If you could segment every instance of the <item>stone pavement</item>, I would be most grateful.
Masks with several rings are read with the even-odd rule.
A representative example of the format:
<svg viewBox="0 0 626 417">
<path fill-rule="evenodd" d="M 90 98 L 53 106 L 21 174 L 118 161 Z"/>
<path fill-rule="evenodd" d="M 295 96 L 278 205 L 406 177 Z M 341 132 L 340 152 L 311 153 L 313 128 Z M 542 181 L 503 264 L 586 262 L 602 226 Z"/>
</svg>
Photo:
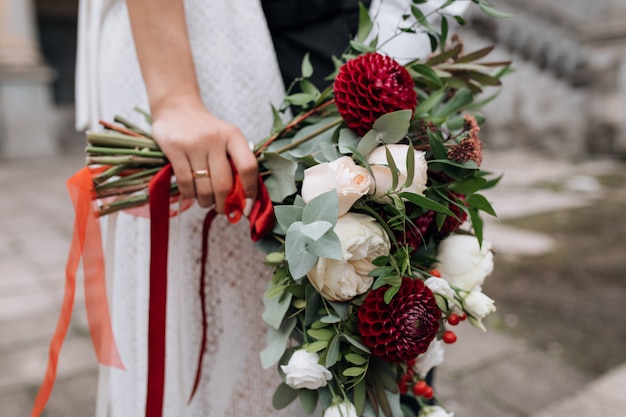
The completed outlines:
<svg viewBox="0 0 626 417">
<path fill-rule="evenodd" d="M 73 216 L 63 181 L 83 165 L 81 154 L 44 160 L 0 162 L 0 348 L 0 417 L 21 417 L 29 415 L 35 393 L 43 377 L 46 363 L 48 342 L 53 332 L 63 294 L 64 266 L 69 246 Z M 446 361 L 437 374 L 435 390 L 457 417 L 564 417 L 569 415 L 614 417 L 626 415 L 626 364 L 595 380 L 544 352 L 535 349 L 525 342 L 490 328 L 485 334 L 467 325 L 458 327 L 459 343 L 446 348 Z M 528 215 L 530 209 L 543 211 L 564 209 L 575 205 L 591 203 L 603 193 L 593 176 L 609 172 L 614 165 L 607 161 L 594 161 L 575 164 L 550 160 L 520 152 L 499 152 L 489 153 L 485 159 L 486 168 L 505 175 L 500 186 L 487 194 L 502 219 Z M 45 417 L 93 416 L 97 384 L 97 365 L 90 342 L 79 288 L 72 324 L 61 357 L 57 381 Z M 525 256 L 550 251 L 554 243 L 549 236 L 510 228 L 491 220 L 486 224 L 486 235 L 501 256 Z M 543 184 L 547 177 L 562 183 L 559 193 Z"/>
</svg>

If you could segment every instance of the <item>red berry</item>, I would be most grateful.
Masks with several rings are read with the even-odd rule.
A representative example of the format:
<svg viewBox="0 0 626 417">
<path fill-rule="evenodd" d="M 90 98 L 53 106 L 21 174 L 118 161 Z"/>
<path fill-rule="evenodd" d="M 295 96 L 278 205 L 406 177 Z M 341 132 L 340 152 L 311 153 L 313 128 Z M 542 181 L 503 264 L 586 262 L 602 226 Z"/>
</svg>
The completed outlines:
<svg viewBox="0 0 626 417">
<path fill-rule="evenodd" d="M 407 361 L 407 363 L 408 368 L 409 368 L 407 372 L 413 372 L 412 368 L 415 366 L 416 362 L 416 358 L 414 358 Z"/>
<path fill-rule="evenodd" d="M 431 275 L 437 277 L 441 278 L 441 274 L 439 270 L 437 269 L 432 269 L 430 272 Z"/>
<path fill-rule="evenodd" d="M 406 394 L 408 391 L 408 385 L 404 382 L 400 382 L 398 385 L 399 390 L 401 394 Z"/>
<path fill-rule="evenodd" d="M 408 373 L 402 375 L 400 382 L 401 380 L 401 382 L 406 384 L 410 382 L 413 378 L 412 374 Z"/>
<path fill-rule="evenodd" d="M 431 387 L 427 387 L 427 388 L 423 395 L 424 398 L 429 399 L 433 398 L 434 394 L 434 392 L 432 388 Z"/>
<path fill-rule="evenodd" d="M 417 396 L 423 396 L 427 391 L 430 388 L 425 381 L 419 381 L 413 386 L 412 390 L 413 394 Z"/>
<path fill-rule="evenodd" d="M 449 330 L 447 331 L 445 331 L 442 338 L 444 342 L 444 343 L 451 344 L 455 342 L 456 342 L 457 338 L 454 332 Z"/>
<path fill-rule="evenodd" d="M 462 313 L 459 317 L 461 321 L 462 321 L 466 320 L 467 316 L 467 315 L 463 313 L 463 315 Z"/>
<path fill-rule="evenodd" d="M 448 316 L 448 323 L 455 326 L 459 324 L 460 319 L 459 315 L 453 313 Z"/>
</svg>

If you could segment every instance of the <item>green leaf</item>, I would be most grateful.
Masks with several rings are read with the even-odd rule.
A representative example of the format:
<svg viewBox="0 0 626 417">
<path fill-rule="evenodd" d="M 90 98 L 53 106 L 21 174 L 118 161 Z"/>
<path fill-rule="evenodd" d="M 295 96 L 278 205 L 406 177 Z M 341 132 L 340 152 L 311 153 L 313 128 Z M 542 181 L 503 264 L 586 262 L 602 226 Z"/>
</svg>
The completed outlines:
<svg viewBox="0 0 626 417">
<path fill-rule="evenodd" d="M 318 352 L 324 349 L 328 346 L 328 341 L 314 341 L 316 342 L 309 343 L 303 346 L 306 351 L 311 353 Z"/>
<path fill-rule="evenodd" d="M 467 63 L 475 61 L 489 54 L 495 47 L 495 45 L 491 45 L 468 54 L 456 60 L 456 63 Z"/>
<path fill-rule="evenodd" d="M 322 323 L 331 324 L 337 323 L 341 321 L 341 318 L 337 316 L 333 315 L 329 315 L 322 317 L 320 320 Z"/>
<path fill-rule="evenodd" d="M 387 163 L 389 167 L 389 169 L 392 175 L 392 181 L 391 190 L 395 190 L 397 188 L 398 184 L 399 176 L 399 172 L 392 155 L 388 148 L 385 145 L 385 150 Z M 407 153 L 411 153 L 413 152 L 409 152 Z M 411 149 L 406 149 L 409 150 Z"/>
<path fill-rule="evenodd" d="M 330 368 L 336 364 L 339 358 L 340 352 L 340 339 L 339 335 L 335 334 L 331 339 L 328 345 L 328 350 L 327 348 L 326 356 L 325 367 Z"/>
<path fill-rule="evenodd" d="M 453 16 L 456 21 L 459 25 L 464 26 L 468 23 L 466 21 L 462 16 L 458 15 L 454 15 L 456 16 Z"/>
<path fill-rule="evenodd" d="M 356 152 L 361 155 L 368 156 L 372 151 L 372 150 L 376 148 L 380 142 L 380 136 L 375 129 L 372 129 L 366 133 L 358 142 Z"/>
<path fill-rule="evenodd" d="M 438 160 L 447 160 L 448 151 L 444 144 L 431 132 L 429 130 L 427 134 L 428 135 L 430 147 L 434 157 Z"/>
<path fill-rule="evenodd" d="M 415 64 L 410 66 L 410 69 L 416 72 L 434 83 L 439 87 L 443 85 L 440 78 L 434 70 L 430 67 L 426 65 L 420 64 Z"/>
<path fill-rule="evenodd" d="M 440 117 L 447 117 L 459 111 L 466 106 L 473 102 L 473 95 L 469 90 L 465 89 L 461 89 L 455 94 L 453 98 L 435 112 L 435 116 Z"/>
<path fill-rule="evenodd" d="M 316 390 L 300 389 L 298 392 L 303 409 L 307 415 L 311 415 L 315 410 L 317 405 L 318 399 L 318 394 Z"/>
<path fill-rule="evenodd" d="M 361 42 L 361 43 L 365 42 L 373 27 L 373 24 L 369 15 L 368 9 L 361 3 L 359 3 L 359 19 L 357 32 L 356 37 L 357 41 Z"/>
<path fill-rule="evenodd" d="M 367 353 L 371 353 L 369 349 L 359 341 L 356 339 L 344 333 L 341 335 L 351 344 L 362 351 Z"/>
<path fill-rule="evenodd" d="M 487 183 L 486 179 L 479 177 L 475 177 L 459 182 L 452 183 L 449 187 L 449 189 L 458 193 L 466 195 L 472 194 L 484 188 Z"/>
<path fill-rule="evenodd" d="M 331 329 L 324 328 L 322 329 L 308 329 L 307 332 L 308 335 L 318 340 L 329 341 L 336 333 L 335 331 Z"/>
<path fill-rule="evenodd" d="M 447 41 L 448 31 L 448 22 L 447 17 L 442 15 L 441 18 L 440 40 L 440 44 L 442 51 L 445 50 L 445 46 Z"/>
<path fill-rule="evenodd" d="M 306 236 L 315 241 L 321 238 L 327 232 L 333 228 L 333 224 L 329 222 L 323 220 L 320 220 L 309 223 L 301 225 L 303 226 L 298 230 Z"/>
<path fill-rule="evenodd" d="M 467 200 L 468 204 L 476 209 L 481 210 L 495 217 L 497 216 L 494 209 L 489 202 L 483 195 L 479 194 L 474 194 L 469 196 Z"/>
<path fill-rule="evenodd" d="M 348 316 L 348 311 L 349 303 L 347 302 L 339 302 L 329 301 L 329 303 L 333 308 L 338 315 L 342 320 L 346 320 Z"/>
<path fill-rule="evenodd" d="M 317 240 L 309 243 L 306 247 L 307 252 L 320 257 L 337 260 L 343 260 L 343 253 L 341 243 L 337 235 L 332 231 L 330 231 Z"/>
<path fill-rule="evenodd" d="M 301 73 L 303 78 L 309 78 L 312 76 L 313 72 L 313 67 L 310 60 L 310 53 L 307 52 L 304 56 L 302 61 L 301 68 Z"/>
<path fill-rule="evenodd" d="M 264 295 L 263 299 L 264 309 L 262 316 L 263 320 L 270 326 L 275 329 L 279 329 L 280 326 L 291 303 L 292 297 L 292 293 L 287 292 L 281 297 L 269 297 Z"/>
<path fill-rule="evenodd" d="M 366 368 L 362 367 L 349 367 L 342 372 L 343 375 L 349 377 L 354 377 L 362 375 L 366 370 Z"/>
<path fill-rule="evenodd" d="M 468 211 L 470 216 L 470 218 L 474 232 L 478 240 L 480 245 L 482 246 L 483 234 L 483 222 L 479 215 L 478 211 L 474 209 L 470 208 Z"/>
<path fill-rule="evenodd" d="M 427 99 L 423 101 L 416 107 L 415 111 L 415 115 L 420 115 L 428 112 L 440 103 L 445 96 L 446 92 L 445 88 L 443 88 L 433 92 Z"/>
<path fill-rule="evenodd" d="M 412 110 L 401 110 L 389 113 L 383 115 L 376 120 L 373 125 L 373 129 L 377 131 L 380 136 L 380 140 L 385 143 L 388 144 L 396 143 L 402 139 L 407 135 L 410 125 L 412 114 Z"/>
<path fill-rule="evenodd" d="M 282 356 L 286 349 L 287 342 L 291 334 L 297 323 L 297 319 L 294 317 L 284 321 L 278 330 L 270 327 L 266 333 L 267 341 L 267 346 L 260 352 L 262 367 L 266 369 L 275 364 Z"/>
<path fill-rule="evenodd" d="M 479 6 L 482 12 L 489 16 L 497 18 L 508 18 L 513 17 L 513 15 L 508 13 L 502 12 L 497 10 L 492 6 L 486 2 L 484 1 L 480 1 Z"/>
<path fill-rule="evenodd" d="M 406 158 L 406 170 L 407 174 L 406 175 L 407 179 L 403 185 L 404 188 L 408 187 L 412 184 L 414 180 L 415 166 L 415 153 L 413 148 L 408 148 Z M 394 189 L 396 188 L 391 188 Z"/>
<path fill-rule="evenodd" d="M 384 301 L 388 304 L 389 304 L 395 295 L 396 295 L 400 288 L 399 286 L 393 286 L 389 287 L 385 292 L 384 297 Z"/>
<path fill-rule="evenodd" d="M 297 168 L 297 163 L 278 154 L 270 152 L 263 153 L 265 158 L 264 165 L 268 170 L 270 174 L 264 181 L 270 195 L 271 200 L 275 202 L 282 202 L 287 197 L 297 192 L 297 190 L 294 179 Z"/>
<path fill-rule="evenodd" d="M 367 363 L 367 359 L 363 356 L 354 353 L 350 353 L 346 355 L 345 356 L 346 360 L 351 363 L 355 365 L 365 365 L 363 364 Z"/>
<path fill-rule="evenodd" d="M 274 408 L 278 410 L 282 409 L 286 407 L 295 400 L 298 396 L 298 391 L 283 382 L 277 387 L 272 399 L 272 404 Z"/>
<path fill-rule="evenodd" d="M 303 220 L 302 219 L 303 208 L 294 206 L 286 205 L 274 206 L 274 212 L 278 223 L 285 233 L 294 222 Z"/>
<path fill-rule="evenodd" d="M 425 65 L 432 67 L 436 65 L 444 62 L 450 58 L 455 56 L 459 54 L 462 50 L 462 46 L 460 45 L 451 49 L 439 54 L 432 57 L 427 61 L 426 61 Z M 437 40 L 435 37 L 435 43 Z"/>
<path fill-rule="evenodd" d="M 303 106 L 315 100 L 316 98 L 315 94 L 305 93 L 296 93 L 286 96 L 284 99 L 284 101 L 292 105 Z"/>
<path fill-rule="evenodd" d="M 430 23 L 426 17 L 421 10 L 417 7 L 413 5 L 411 5 L 411 12 L 418 22 L 418 23 L 428 31 L 432 33 L 436 33 L 437 31 Z"/>
<path fill-rule="evenodd" d="M 347 154 L 352 153 L 352 149 L 355 149 L 358 145 L 360 137 L 356 133 L 349 129 L 345 128 L 339 130 L 338 146 L 339 150 L 342 154 Z"/>
<path fill-rule="evenodd" d="M 404 198 L 419 206 L 424 208 L 428 210 L 431 210 L 449 215 L 454 217 L 454 215 L 447 206 L 445 206 L 435 201 L 421 195 L 416 194 L 412 193 L 404 192 L 400 193 L 400 197 Z"/>
<path fill-rule="evenodd" d="M 361 380 L 358 384 L 354 386 L 353 391 L 354 398 L 353 399 L 354 403 L 357 413 L 357 415 L 362 416 L 365 405 L 366 399 L 366 384 L 365 380 Z"/>
<path fill-rule="evenodd" d="M 314 198 L 305 206 L 302 215 L 302 219 L 303 223 L 308 224 L 318 221 L 325 221 L 329 223 L 333 226 L 335 225 L 338 217 L 339 201 L 337 191 L 333 189 Z"/>
<path fill-rule="evenodd" d="M 316 312 L 319 310 L 322 303 L 322 297 L 312 285 L 307 285 L 305 291 L 306 306 L 305 313 L 304 322 L 305 326 L 310 326 L 316 319 Z"/>
</svg>

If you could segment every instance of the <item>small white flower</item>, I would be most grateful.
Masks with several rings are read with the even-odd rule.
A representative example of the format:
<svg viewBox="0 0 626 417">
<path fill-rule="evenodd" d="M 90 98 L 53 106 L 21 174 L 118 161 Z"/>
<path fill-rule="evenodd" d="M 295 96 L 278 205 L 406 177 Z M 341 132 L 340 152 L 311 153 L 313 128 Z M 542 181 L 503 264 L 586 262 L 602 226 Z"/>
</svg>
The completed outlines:
<svg viewBox="0 0 626 417">
<path fill-rule="evenodd" d="M 421 409 L 418 417 L 454 417 L 454 413 L 448 412 L 443 408 L 439 406 L 426 406 Z"/>
<path fill-rule="evenodd" d="M 485 279 L 492 271 L 494 266 L 493 255 L 491 248 L 491 243 L 483 240 L 481 247 L 475 237 L 467 235 L 453 234 L 442 241 L 439 246 L 437 256 L 439 262 L 437 267 L 442 277 L 451 285 L 468 292 L 482 285 Z"/>
<path fill-rule="evenodd" d="M 422 195 L 426 188 L 428 168 L 424 152 L 414 150 L 410 145 L 394 144 L 377 147 L 370 154 L 367 159 L 373 173 L 375 182 L 375 187 L 370 191 L 377 197 L 381 197 L 391 190 L 393 180 L 393 176 L 391 170 L 388 166 L 386 148 L 390 153 L 398 171 L 398 185 L 395 191 L 404 191 Z M 409 150 L 413 150 L 414 154 L 414 171 L 411 184 L 404 188 L 403 185 L 407 180 L 408 175 L 407 166 L 407 157 Z"/>
<path fill-rule="evenodd" d="M 327 381 L 332 380 L 332 375 L 328 369 L 318 363 L 319 359 L 319 354 L 300 349 L 295 351 L 291 357 L 287 365 L 281 365 L 281 369 L 285 374 L 287 384 L 292 387 L 297 389 L 304 388 L 314 390 L 327 385 Z"/>
<path fill-rule="evenodd" d="M 354 405 L 350 402 L 346 400 L 345 402 L 334 404 L 327 408 L 323 413 L 323 417 L 358 417 L 356 409 Z"/>
<path fill-rule="evenodd" d="M 313 286 L 326 298 L 332 301 L 347 301 L 367 291 L 373 283 L 373 277 L 368 275 L 375 267 L 372 262 L 379 256 L 388 255 L 391 247 L 387 234 L 373 217 L 350 212 L 339 218 L 334 229 L 341 243 L 342 249 L 342 260 L 336 260 L 320 257 L 317 263 L 307 275 Z"/>
<path fill-rule="evenodd" d="M 417 357 L 413 369 L 421 378 L 425 378 L 429 371 L 433 368 L 443 363 L 444 357 L 444 343 L 440 340 L 433 340 L 429 346 L 427 351 Z"/>
<path fill-rule="evenodd" d="M 468 313 L 480 320 L 496 310 L 496 308 L 493 300 L 484 294 L 479 290 L 475 290 L 468 293 L 464 298 L 464 306 Z"/>
<path fill-rule="evenodd" d="M 455 292 L 450 286 L 446 280 L 438 277 L 429 277 L 424 283 L 434 294 L 438 294 L 449 300 L 454 300 Z"/>
<path fill-rule="evenodd" d="M 363 167 L 356 165 L 352 158 L 345 156 L 328 163 L 322 163 L 313 166 L 305 170 L 301 193 L 303 200 L 307 203 L 314 198 L 324 193 L 336 189 L 339 199 L 339 216 L 345 215 L 358 199 L 367 194 L 372 186 L 373 182 L 372 178 L 368 171 Z"/>
</svg>

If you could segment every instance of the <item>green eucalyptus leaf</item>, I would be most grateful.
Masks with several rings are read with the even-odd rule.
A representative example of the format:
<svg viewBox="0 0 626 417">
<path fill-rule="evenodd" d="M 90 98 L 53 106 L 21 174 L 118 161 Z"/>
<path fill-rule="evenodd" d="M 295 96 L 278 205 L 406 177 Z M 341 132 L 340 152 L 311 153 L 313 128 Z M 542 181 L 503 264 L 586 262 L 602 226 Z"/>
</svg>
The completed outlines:
<svg viewBox="0 0 626 417">
<path fill-rule="evenodd" d="M 349 367 L 342 372 L 343 375 L 349 377 L 356 377 L 361 375 L 365 373 L 366 369 L 367 368 L 361 367 Z"/>
<path fill-rule="evenodd" d="M 318 352 L 324 349 L 328 346 L 328 342 L 326 341 L 314 341 L 316 342 L 309 343 L 303 346 L 306 351 L 311 353 Z"/>
<path fill-rule="evenodd" d="M 286 407 L 294 401 L 298 396 L 298 391 L 283 382 L 277 387 L 272 399 L 272 404 L 274 408 L 278 410 L 282 409 Z"/>
<path fill-rule="evenodd" d="M 283 205 L 274 207 L 274 212 L 278 223 L 285 233 L 294 222 L 301 221 L 302 219 L 303 208 L 294 206 L 286 205 Z"/>
<path fill-rule="evenodd" d="M 315 410 L 317 406 L 318 398 L 318 394 L 316 390 L 300 389 L 298 393 L 303 409 L 307 415 L 311 415 Z"/>
<path fill-rule="evenodd" d="M 283 157 L 275 153 L 267 152 L 263 154 L 265 158 L 264 165 L 271 174 L 265 178 L 264 183 L 268 190 L 271 200 L 275 202 L 282 202 L 287 197 L 297 192 L 297 190 L 294 179 L 298 164 L 294 161 Z"/>
<path fill-rule="evenodd" d="M 306 250 L 310 253 L 316 256 L 341 261 L 343 258 L 343 253 L 341 243 L 337 235 L 332 231 L 330 231 L 318 239 L 308 244 Z"/>
<path fill-rule="evenodd" d="M 350 354 L 345 355 L 345 359 L 349 362 L 355 365 L 363 365 L 368 362 L 367 361 L 367 357 L 366 359 L 364 356 L 353 353 L 348 353 Z"/>
<path fill-rule="evenodd" d="M 358 145 L 360 137 L 356 133 L 351 130 L 346 128 L 342 128 L 339 132 L 338 144 L 339 150 L 342 154 L 347 154 L 352 153 L 352 150 L 356 148 Z"/>
<path fill-rule="evenodd" d="M 300 232 L 306 236 L 314 241 L 319 239 L 330 230 L 333 228 L 333 224 L 327 221 L 320 220 L 305 224 L 304 224 L 299 228 Z"/>
<path fill-rule="evenodd" d="M 318 152 L 319 148 L 322 143 L 332 144 L 332 141 L 335 129 L 327 127 L 337 122 L 335 117 L 325 117 L 314 123 L 304 127 L 295 134 L 291 140 L 292 143 L 303 139 L 312 135 L 316 135 L 288 152 L 296 158 L 302 158 L 306 156 L 315 154 Z"/>
<path fill-rule="evenodd" d="M 322 220 L 328 222 L 333 226 L 335 225 L 338 217 L 339 205 L 339 201 L 337 191 L 333 189 L 314 198 L 305 206 L 302 216 L 302 221 L 307 224 Z"/>
<path fill-rule="evenodd" d="M 313 101 L 317 98 L 315 94 L 305 93 L 295 93 L 284 97 L 284 101 L 289 104 L 299 106 L 303 106 Z"/>
<path fill-rule="evenodd" d="M 363 413 L 366 401 L 366 384 L 365 380 L 361 380 L 358 384 L 354 386 L 353 391 L 354 398 L 353 398 L 356 411 L 359 416 L 363 415 Z"/>
<path fill-rule="evenodd" d="M 325 328 L 321 328 L 323 329 L 308 329 L 307 332 L 308 335 L 318 340 L 326 341 L 330 341 L 330 340 L 336 333 L 334 330 Z"/>
<path fill-rule="evenodd" d="M 341 320 L 341 318 L 337 316 L 333 315 L 328 315 L 323 317 L 319 320 L 323 323 L 330 324 L 339 323 Z"/>
<path fill-rule="evenodd" d="M 338 315 L 342 320 L 346 320 L 348 317 L 348 313 L 349 303 L 347 302 L 341 302 L 329 301 L 329 303 L 333 308 Z"/>
<path fill-rule="evenodd" d="M 397 143 L 407 135 L 410 125 L 412 114 L 412 110 L 400 110 L 394 112 L 388 113 L 381 116 L 373 123 L 373 128 L 378 134 L 381 141 L 387 144 Z"/>
<path fill-rule="evenodd" d="M 426 65 L 422 64 L 415 64 L 410 66 L 410 70 L 412 70 L 429 80 L 433 82 L 436 86 L 440 87 L 443 86 L 442 81 L 435 71 L 430 67 Z"/>
<path fill-rule="evenodd" d="M 371 353 L 369 349 L 358 340 L 344 333 L 341 335 L 351 344 L 362 351 L 367 353 Z"/>
<path fill-rule="evenodd" d="M 366 156 L 370 154 L 379 144 L 381 141 L 381 136 L 375 129 L 371 129 L 358 141 L 358 145 L 356 149 L 356 153 Z"/>
<path fill-rule="evenodd" d="M 306 275 L 315 265 L 317 263 L 318 257 L 307 252 L 303 252 L 288 261 L 289 270 L 292 276 L 297 280 Z"/>
<path fill-rule="evenodd" d="M 390 286 L 385 292 L 384 297 L 384 301 L 388 304 L 389 304 L 395 295 L 396 295 L 400 288 L 399 286 Z"/>
<path fill-rule="evenodd" d="M 292 294 L 288 292 L 284 293 L 281 297 L 276 296 L 274 297 L 269 297 L 267 291 L 263 298 L 264 310 L 262 314 L 263 320 L 270 326 L 275 329 L 279 329 L 280 326 L 291 303 L 292 298 Z"/>
<path fill-rule="evenodd" d="M 268 328 L 266 335 L 267 337 L 267 345 L 261 352 L 261 362 L 264 369 L 266 369 L 278 362 L 286 350 L 287 342 L 298 320 L 294 317 L 283 322 L 279 329 Z"/>
</svg>

